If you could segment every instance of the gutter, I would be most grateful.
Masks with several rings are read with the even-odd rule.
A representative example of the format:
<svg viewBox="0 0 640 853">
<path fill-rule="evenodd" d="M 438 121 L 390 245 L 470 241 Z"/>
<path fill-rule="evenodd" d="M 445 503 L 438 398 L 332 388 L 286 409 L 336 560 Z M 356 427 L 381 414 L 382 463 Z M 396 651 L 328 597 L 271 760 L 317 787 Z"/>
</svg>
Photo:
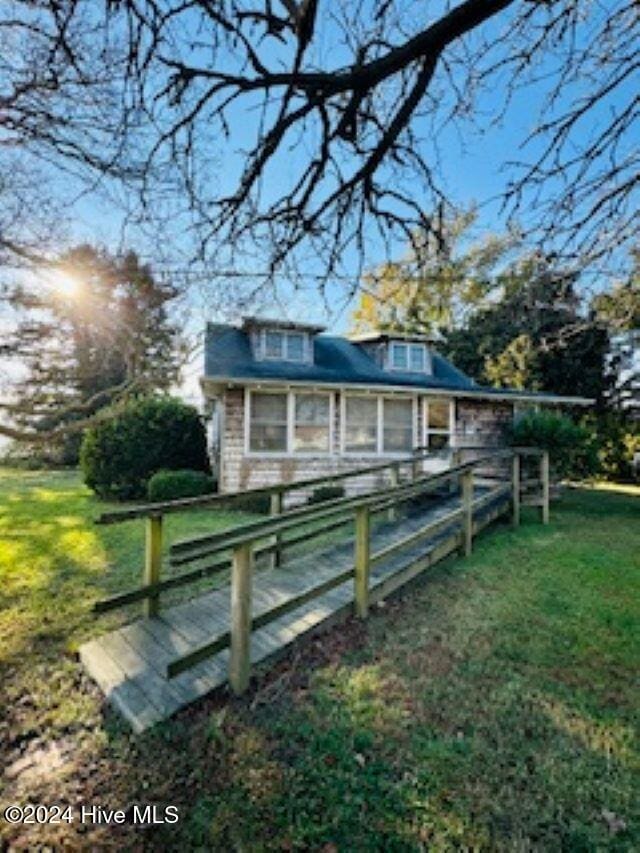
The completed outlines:
<svg viewBox="0 0 640 853">
<path fill-rule="evenodd" d="M 490 392 L 482 389 L 472 390 L 445 388 L 425 388 L 418 386 L 354 383 L 355 384 L 304 380 L 270 378 L 258 379 L 254 377 L 216 377 L 204 376 L 199 379 L 203 391 L 220 392 L 226 388 L 243 387 L 259 388 L 264 387 L 277 387 L 286 388 L 293 387 L 316 388 L 374 393 L 390 392 L 420 394 L 425 396 L 482 399 L 503 402 L 527 402 L 584 406 L 592 406 L 596 399 L 574 396 L 566 396 L 520 392 L 501 393 L 500 391 Z"/>
</svg>

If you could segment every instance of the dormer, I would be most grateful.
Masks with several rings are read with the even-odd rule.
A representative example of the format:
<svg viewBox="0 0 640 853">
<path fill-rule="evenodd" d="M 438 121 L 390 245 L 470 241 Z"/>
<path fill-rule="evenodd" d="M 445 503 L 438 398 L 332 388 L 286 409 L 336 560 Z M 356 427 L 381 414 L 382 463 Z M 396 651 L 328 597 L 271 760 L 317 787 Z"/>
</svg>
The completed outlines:
<svg viewBox="0 0 640 853">
<path fill-rule="evenodd" d="M 431 346 L 438 338 L 434 335 L 415 335 L 399 333 L 372 333 L 354 336 L 349 339 L 363 348 L 376 362 L 382 369 L 392 372 L 411 373 L 427 375 L 433 375 Z"/>
<path fill-rule="evenodd" d="M 243 330 L 249 335 L 253 356 L 258 361 L 278 361 L 290 363 L 307 364 L 314 363 L 314 336 L 325 330 L 321 326 L 267 318 L 245 317 L 243 321 Z"/>
</svg>

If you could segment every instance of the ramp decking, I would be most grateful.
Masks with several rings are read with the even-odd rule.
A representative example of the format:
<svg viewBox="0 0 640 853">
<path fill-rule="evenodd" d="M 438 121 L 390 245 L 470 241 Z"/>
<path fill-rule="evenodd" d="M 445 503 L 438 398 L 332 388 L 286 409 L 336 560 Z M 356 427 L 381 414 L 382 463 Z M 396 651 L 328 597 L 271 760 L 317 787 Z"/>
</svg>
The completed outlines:
<svg viewBox="0 0 640 853">
<path fill-rule="evenodd" d="M 174 678 L 168 678 L 167 667 L 178 658 L 228 634 L 230 629 L 230 587 L 226 586 L 196 597 L 185 603 L 164 609 L 154 618 L 143 618 L 88 642 L 80 648 L 80 658 L 89 675 L 95 680 L 111 704 L 121 712 L 137 733 L 141 732 L 203 696 L 225 685 L 228 679 L 229 648 L 224 649 Z M 316 589 L 353 566 L 354 545 L 351 539 L 292 558 L 279 568 L 265 569 L 254 574 L 251 607 L 252 619 L 260 617 L 289 600 Z M 250 655 L 252 664 L 264 663 L 275 658 L 301 637 L 326 628 L 353 613 L 354 581 L 349 579 L 251 633 Z M 371 601 L 379 600 L 428 567 L 460 547 L 462 533 L 460 522 L 452 522 L 416 544 L 399 551 L 372 567 L 370 578 Z M 460 506 L 458 496 L 416 506 L 404 517 L 378 524 L 371 532 L 371 546 L 374 552 L 395 543 Z M 473 498 L 474 529 L 479 530 L 509 509 L 511 502 L 511 485 L 503 484 L 490 490 L 476 486 Z"/>
</svg>

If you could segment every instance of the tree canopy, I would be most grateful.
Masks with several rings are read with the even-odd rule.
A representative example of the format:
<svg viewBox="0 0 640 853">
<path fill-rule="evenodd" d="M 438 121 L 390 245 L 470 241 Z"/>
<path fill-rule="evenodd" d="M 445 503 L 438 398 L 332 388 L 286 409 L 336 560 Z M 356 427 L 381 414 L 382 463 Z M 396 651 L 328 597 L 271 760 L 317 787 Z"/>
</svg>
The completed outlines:
<svg viewBox="0 0 640 853">
<path fill-rule="evenodd" d="M 512 102 L 530 93 L 531 129 L 520 147 L 505 145 L 506 176 L 498 191 L 511 214 L 522 217 L 540 240 L 551 239 L 557 251 L 577 262 L 597 258 L 637 238 L 638 148 L 638 20 L 636 0 L 461 0 L 455 3 L 378 0 L 356 4 L 315 0 L 43 0 L 11 0 L 0 10 L 0 144 L 6 150 L 18 146 L 83 176 L 120 179 L 138 191 L 146 215 L 158 214 L 172 193 L 199 236 L 201 253 L 225 251 L 228 256 L 257 258 L 266 271 L 309 257 L 330 277 L 347 258 L 364 263 L 372 244 L 378 256 L 395 251 L 399 241 L 438 226 L 428 214 L 448 195 L 441 171 L 443 133 L 453 126 L 465 140 L 501 123 Z"/>
<path fill-rule="evenodd" d="M 576 395 L 595 398 L 599 404 L 603 404 L 610 380 L 606 364 L 609 337 L 605 326 L 593 322 L 576 289 L 576 276 L 561 269 L 547 259 L 534 255 L 521 258 L 500 275 L 500 293 L 494 302 L 473 313 L 464 324 L 447 335 L 444 349 L 458 367 L 479 381 L 501 387 L 542 391 L 570 396 Z"/>
<path fill-rule="evenodd" d="M 167 308 L 176 295 L 170 284 L 156 280 L 148 266 L 141 264 L 135 253 L 129 251 L 117 258 L 85 244 L 66 253 L 50 271 L 47 285 L 18 283 L 5 288 L 5 297 L 15 311 L 17 323 L 0 344 L 0 356 L 18 364 L 21 375 L 12 385 L 10 396 L 0 400 L 0 409 L 5 417 L 0 433 L 8 437 L 42 442 L 65 436 L 70 425 L 79 428 L 99 410 L 133 394 L 166 389 L 177 379 L 179 363 L 179 340 L 177 328 L 168 320 Z"/>
</svg>

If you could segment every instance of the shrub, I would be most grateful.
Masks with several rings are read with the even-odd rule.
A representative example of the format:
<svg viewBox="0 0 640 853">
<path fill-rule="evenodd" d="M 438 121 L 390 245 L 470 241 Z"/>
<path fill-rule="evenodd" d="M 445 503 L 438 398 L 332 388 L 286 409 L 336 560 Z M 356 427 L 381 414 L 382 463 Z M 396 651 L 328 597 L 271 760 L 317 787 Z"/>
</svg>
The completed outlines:
<svg viewBox="0 0 640 853">
<path fill-rule="evenodd" d="M 344 497 L 345 493 L 344 486 L 325 486 L 315 489 L 308 499 L 309 504 L 321 503 L 327 501 Z"/>
<path fill-rule="evenodd" d="M 157 472 L 148 480 L 147 495 L 150 501 L 165 501 L 198 496 L 214 492 L 215 484 L 213 478 L 204 472 L 185 469 L 172 471 L 167 469 Z"/>
<path fill-rule="evenodd" d="M 526 413 L 511 429 L 511 444 L 518 446 L 530 446 L 545 449 L 549 454 L 553 476 L 560 479 L 568 477 L 581 478 L 591 476 L 598 470 L 597 455 L 588 430 L 584 426 L 574 423 L 569 417 L 548 411 Z"/>
<path fill-rule="evenodd" d="M 635 463 L 636 454 L 640 454 L 640 423 L 634 422 L 616 411 L 586 416 L 582 424 L 589 432 L 597 456 L 600 473 L 608 480 L 637 482 L 640 477 L 640 471 Z"/>
<path fill-rule="evenodd" d="M 209 473 L 210 469 L 206 450 L 206 437 L 204 427 L 196 409 L 170 397 L 137 399 L 114 411 L 84 433 L 80 457 L 85 483 L 103 498 L 132 499 L 145 497 L 149 478 L 157 471 L 187 469 Z"/>
<path fill-rule="evenodd" d="M 249 494 L 234 498 L 230 498 L 228 505 L 225 502 L 224 507 L 230 511 L 242 512 L 267 515 L 270 513 L 270 509 L 271 503 L 269 494 Z"/>
</svg>

